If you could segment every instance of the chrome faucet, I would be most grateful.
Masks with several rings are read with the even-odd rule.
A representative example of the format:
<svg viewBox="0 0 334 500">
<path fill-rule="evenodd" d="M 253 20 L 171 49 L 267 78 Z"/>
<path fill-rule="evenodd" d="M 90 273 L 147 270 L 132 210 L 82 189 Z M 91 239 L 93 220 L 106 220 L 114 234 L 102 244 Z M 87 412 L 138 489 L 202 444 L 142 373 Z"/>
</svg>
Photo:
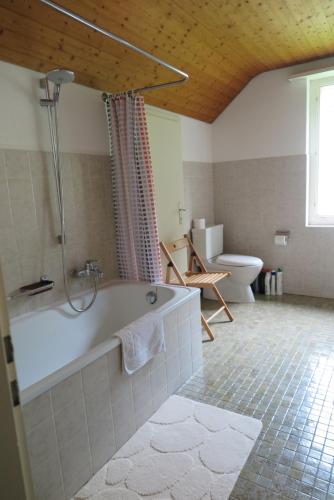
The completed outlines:
<svg viewBox="0 0 334 500">
<path fill-rule="evenodd" d="M 85 265 L 84 269 L 74 271 L 73 274 L 74 277 L 83 278 L 87 277 L 92 276 L 96 277 L 98 279 L 102 279 L 104 275 L 103 271 L 99 268 L 98 261 L 96 260 L 87 260 L 85 264 Z"/>
</svg>

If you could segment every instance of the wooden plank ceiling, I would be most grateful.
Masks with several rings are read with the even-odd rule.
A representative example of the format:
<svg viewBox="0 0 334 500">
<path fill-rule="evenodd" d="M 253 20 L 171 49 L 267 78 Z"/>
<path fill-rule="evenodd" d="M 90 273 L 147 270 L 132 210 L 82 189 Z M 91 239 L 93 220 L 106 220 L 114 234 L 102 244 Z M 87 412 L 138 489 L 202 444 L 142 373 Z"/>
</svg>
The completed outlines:
<svg viewBox="0 0 334 500">
<path fill-rule="evenodd" d="M 252 78 L 261 72 L 334 54 L 334 0 L 59 0 L 60 4 L 66 7 L 189 73 L 190 81 L 183 86 L 146 93 L 145 98 L 148 103 L 211 123 Z M 38 71 L 45 72 L 56 67 L 66 67 L 76 72 L 76 82 L 104 91 L 115 92 L 172 79 L 174 74 L 113 42 L 42 4 L 37 0 L 0 0 L 0 59 Z"/>
</svg>

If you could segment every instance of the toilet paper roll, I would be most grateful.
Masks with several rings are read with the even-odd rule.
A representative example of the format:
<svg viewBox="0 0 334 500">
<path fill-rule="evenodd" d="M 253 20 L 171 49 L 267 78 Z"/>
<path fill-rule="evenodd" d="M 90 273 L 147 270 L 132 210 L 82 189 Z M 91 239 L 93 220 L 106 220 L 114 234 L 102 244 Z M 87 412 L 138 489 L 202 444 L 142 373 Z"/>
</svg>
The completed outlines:
<svg viewBox="0 0 334 500">
<path fill-rule="evenodd" d="M 206 225 L 205 224 L 205 218 L 195 218 L 197 219 L 193 219 L 193 227 L 196 229 L 205 229 Z"/>
<path fill-rule="evenodd" d="M 288 240 L 288 236 L 286 235 L 278 235 L 276 234 L 274 238 L 275 245 L 280 246 L 287 246 Z"/>
</svg>

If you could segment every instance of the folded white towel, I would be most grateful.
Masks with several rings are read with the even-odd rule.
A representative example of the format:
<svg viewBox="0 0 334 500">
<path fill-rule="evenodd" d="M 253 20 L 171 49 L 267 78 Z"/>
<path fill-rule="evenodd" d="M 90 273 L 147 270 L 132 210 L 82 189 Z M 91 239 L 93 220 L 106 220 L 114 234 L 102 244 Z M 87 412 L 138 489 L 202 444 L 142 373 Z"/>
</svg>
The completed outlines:
<svg viewBox="0 0 334 500">
<path fill-rule="evenodd" d="M 163 324 L 163 320 L 160 314 L 155 312 L 151 312 L 146 314 L 142 317 L 126 326 L 115 334 L 121 339 L 122 347 L 123 368 L 126 373 L 130 375 L 143 366 L 158 353 L 166 351 Z"/>
</svg>

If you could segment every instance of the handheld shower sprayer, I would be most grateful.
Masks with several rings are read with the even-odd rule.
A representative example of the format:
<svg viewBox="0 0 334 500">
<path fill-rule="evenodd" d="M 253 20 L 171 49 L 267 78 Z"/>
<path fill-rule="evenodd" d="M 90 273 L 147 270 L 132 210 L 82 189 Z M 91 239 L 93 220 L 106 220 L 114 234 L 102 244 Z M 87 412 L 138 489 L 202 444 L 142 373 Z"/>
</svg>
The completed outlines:
<svg viewBox="0 0 334 500">
<path fill-rule="evenodd" d="M 62 84 L 66 83 L 70 83 L 74 81 L 75 75 L 73 71 L 65 69 L 55 69 L 48 72 L 45 77 L 42 81 L 42 86 L 45 88 L 47 97 L 45 99 L 41 99 L 40 102 L 42 106 L 47 106 L 54 105 L 59 101 L 59 97 Z M 49 86 L 49 82 L 53 82 L 54 86 L 52 98 L 51 96 Z"/>
</svg>

